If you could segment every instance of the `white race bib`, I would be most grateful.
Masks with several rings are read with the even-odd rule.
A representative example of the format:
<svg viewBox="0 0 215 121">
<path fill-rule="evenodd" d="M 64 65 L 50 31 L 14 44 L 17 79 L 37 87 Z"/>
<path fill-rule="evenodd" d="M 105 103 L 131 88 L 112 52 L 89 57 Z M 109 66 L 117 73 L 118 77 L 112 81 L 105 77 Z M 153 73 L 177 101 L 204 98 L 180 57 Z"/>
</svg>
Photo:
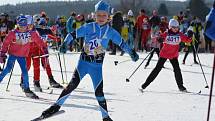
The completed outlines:
<svg viewBox="0 0 215 121">
<path fill-rule="evenodd" d="M 29 32 L 24 32 L 26 33 L 15 33 L 16 37 L 16 39 L 15 43 L 22 45 L 24 45 L 28 43 L 29 41 L 30 43 L 31 37 L 31 36 Z"/>
<path fill-rule="evenodd" d="M 103 49 L 101 45 L 101 40 L 96 38 L 97 39 L 93 39 L 91 40 L 87 43 L 85 43 L 84 49 L 87 54 L 90 55 L 94 55 L 94 56 L 99 54 L 104 53 Z"/>
</svg>

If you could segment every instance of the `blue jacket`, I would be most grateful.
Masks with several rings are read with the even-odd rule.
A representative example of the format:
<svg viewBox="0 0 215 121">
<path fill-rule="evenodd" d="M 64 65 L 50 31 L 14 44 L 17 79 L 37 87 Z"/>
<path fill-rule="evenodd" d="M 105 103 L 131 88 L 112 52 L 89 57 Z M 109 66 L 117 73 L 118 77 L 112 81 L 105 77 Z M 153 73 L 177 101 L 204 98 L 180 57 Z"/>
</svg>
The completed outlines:
<svg viewBox="0 0 215 121">
<path fill-rule="evenodd" d="M 104 49 L 106 49 L 110 40 L 114 43 L 118 45 L 126 52 L 130 54 L 132 53 L 132 49 L 126 44 L 119 33 L 114 29 L 107 24 L 102 26 L 99 25 L 95 22 L 91 22 L 93 23 L 89 23 L 85 24 L 78 29 L 76 30 L 75 35 L 76 38 L 83 37 L 84 39 L 85 44 L 84 47 L 84 52 L 85 52 L 89 55 L 94 55 L 102 53 L 104 53 Z M 74 42 L 74 35 L 70 33 L 68 33 L 64 41 L 65 44 L 66 42 L 66 45 L 69 45 Z"/>
<path fill-rule="evenodd" d="M 215 41 L 215 10 L 213 7 L 210 12 L 206 17 L 206 21 L 205 34 L 206 36 Z"/>
</svg>

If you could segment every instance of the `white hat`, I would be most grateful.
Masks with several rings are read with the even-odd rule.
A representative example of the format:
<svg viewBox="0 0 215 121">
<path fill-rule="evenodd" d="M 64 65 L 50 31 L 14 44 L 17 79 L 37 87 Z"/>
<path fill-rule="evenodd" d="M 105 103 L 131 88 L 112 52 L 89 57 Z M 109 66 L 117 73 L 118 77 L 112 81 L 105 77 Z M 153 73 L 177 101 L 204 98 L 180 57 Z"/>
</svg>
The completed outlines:
<svg viewBox="0 0 215 121">
<path fill-rule="evenodd" d="M 169 24 L 169 28 L 174 27 L 179 27 L 179 22 L 178 21 L 174 19 L 170 19 Z"/>
<path fill-rule="evenodd" d="M 133 14 L 132 10 L 129 10 L 128 12 L 128 16 L 133 16 Z"/>
</svg>

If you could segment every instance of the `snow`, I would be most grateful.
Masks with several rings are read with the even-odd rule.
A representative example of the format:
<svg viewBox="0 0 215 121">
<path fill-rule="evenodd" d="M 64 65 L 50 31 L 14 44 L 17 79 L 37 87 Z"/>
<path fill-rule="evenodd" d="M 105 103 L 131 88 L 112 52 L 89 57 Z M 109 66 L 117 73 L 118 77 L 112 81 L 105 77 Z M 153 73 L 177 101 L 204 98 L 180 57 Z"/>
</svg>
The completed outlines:
<svg viewBox="0 0 215 121">
<path fill-rule="evenodd" d="M 114 56 L 106 54 L 103 68 L 104 84 L 104 90 L 110 115 L 114 121 L 205 121 L 207 117 L 207 112 L 209 96 L 209 89 L 204 88 L 206 85 L 199 65 L 194 65 L 190 66 L 193 62 L 193 57 L 191 52 L 186 61 L 186 65 L 181 65 L 184 54 L 180 53 L 179 61 L 185 85 L 190 92 L 199 92 L 201 89 L 201 94 L 197 95 L 191 94 L 192 93 L 187 94 L 179 92 L 177 88 L 171 65 L 168 60 L 165 64 L 166 69 L 162 69 L 157 78 L 146 88 L 146 92 L 140 93 L 138 89 L 145 80 L 155 66 L 157 59 L 157 55 L 154 55 L 153 59 L 147 69 L 144 69 L 145 61 L 143 64 L 134 75 L 130 78 L 130 82 L 126 82 L 126 80 L 147 55 L 149 53 L 140 52 L 140 59 L 137 63 L 129 61 L 122 63 L 119 62 L 131 59 L 126 53 L 124 56 Z M 16 63 L 9 87 L 9 91 L 5 91 L 10 73 L 6 76 L 0 85 L 0 121 L 28 121 L 38 116 L 46 109 L 55 102 L 62 90 L 60 89 L 54 89 L 52 94 L 47 94 L 51 91 L 46 89 L 49 85 L 47 75 L 41 66 L 41 84 L 45 93 L 36 92 L 37 95 L 43 99 L 37 100 L 26 98 L 19 85 L 20 81 L 20 70 L 18 64 Z M 95 98 L 92 83 L 90 76 L 86 75 L 77 88 L 66 101 L 61 109 L 65 110 L 65 113 L 47 119 L 46 121 L 101 121 L 101 115 L 98 108 L 98 104 Z M 210 86 L 213 60 L 213 54 L 199 54 L 208 83 Z M 71 79 L 73 71 L 77 64 L 79 53 L 71 53 L 65 54 L 67 71 L 68 82 Z M 62 82 L 60 69 L 55 53 L 50 56 L 50 61 L 54 77 L 58 82 Z M 213 95 L 211 111 L 210 121 L 215 121 L 215 97 Z M 33 74 L 32 69 L 29 71 L 30 85 L 33 91 L 32 79 Z M 118 61 L 119 63 L 116 67 L 113 61 Z M 62 54 L 60 59 L 63 59 Z M 215 94 L 215 90 L 212 92 Z"/>
</svg>

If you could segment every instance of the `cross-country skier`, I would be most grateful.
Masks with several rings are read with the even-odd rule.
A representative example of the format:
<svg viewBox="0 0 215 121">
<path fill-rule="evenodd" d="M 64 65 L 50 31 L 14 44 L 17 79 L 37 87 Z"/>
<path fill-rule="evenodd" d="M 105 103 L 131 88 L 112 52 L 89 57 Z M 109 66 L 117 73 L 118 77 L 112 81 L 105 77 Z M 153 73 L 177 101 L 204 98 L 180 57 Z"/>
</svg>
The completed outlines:
<svg viewBox="0 0 215 121">
<path fill-rule="evenodd" d="M 106 3 L 102 1 L 99 1 L 95 6 L 95 10 L 96 22 L 89 23 L 82 26 L 74 32 L 73 33 L 69 33 L 65 39 L 65 41 L 62 46 L 61 49 L 62 52 L 66 52 L 67 46 L 67 45 L 71 45 L 73 41 L 75 38 L 84 37 L 84 41 L 85 45 L 84 46 L 77 66 L 75 70 L 71 80 L 68 85 L 62 92 L 60 96 L 56 102 L 49 108 L 43 112 L 41 117 L 48 117 L 59 111 L 59 110 L 72 91 L 77 88 L 82 78 L 87 74 L 89 74 L 92 79 L 93 84 L 95 91 L 95 95 L 100 107 L 100 110 L 102 115 L 103 121 L 112 121 L 108 113 L 106 100 L 104 96 L 103 89 L 103 84 L 102 67 L 105 53 L 103 48 L 107 48 L 109 40 L 112 40 L 115 44 L 119 45 L 122 49 L 130 55 L 133 61 L 137 61 L 139 58 L 138 54 L 127 45 L 123 40 L 119 33 L 108 25 L 108 21 L 110 9 L 110 6 Z"/>
<path fill-rule="evenodd" d="M 174 69 L 175 78 L 177 83 L 177 85 L 180 91 L 186 91 L 186 89 L 183 85 L 183 80 L 181 72 L 179 65 L 178 58 L 179 43 L 182 41 L 183 42 L 191 42 L 192 40 L 191 41 L 192 34 L 190 35 L 189 33 L 188 37 L 183 34 L 180 32 L 179 31 L 179 24 L 177 20 L 173 19 L 172 18 L 169 22 L 169 30 L 163 34 L 159 35 L 164 39 L 163 46 L 160 51 L 160 56 L 156 66 L 147 78 L 144 84 L 143 83 L 141 87 L 143 91 L 157 76 L 158 75 L 167 59 L 169 59 Z"/>
<path fill-rule="evenodd" d="M 28 56 L 26 58 L 27 69 L 30 70 L 31 65 L 31 61 L 33 61 L 34 81 L 33 80 L 34 84 L 35 91 L 43 92 L 42 91 L 42 89 L 40 85 L 40 57 L 36 57 L 35 59 L 35 56 L 39 56 L 42 55 L 41 48 L 33 41 L 31 42 L 30 43 L 30 50 Z M 50 65 L 48 60 L 48 56 L 41 58 L 42 64 L 45 69 L 48 76 L 50 85 L 55 88 L 62 88 L 62 86 L 54 80 L 51 70 Z M 41 28 L 36 28 L 37 31 L 38 29 L 38 32 L 43 40 L 45 41 L 43 42 L 47 42 L 47 38 L 48 39 L 52 38 L 50 39 L 56 40 L 57 38 L 53 35 L 51 30 L 47 28 L 47 29 L 43 27 L 39 27 Z M 33 30 L 35 29 L 33 24 L 33 17 L 29 15 L 27 15 L 28 25 L 29 30 Z M 40 20 L 38 26 L 41 26 L 46 23 L 44 18 L 40 18 L 42 19 Z M 48 48 L 44 49 L 45 54 L 48 54 Z M 23 89 L 23 78 L 20 85 Z"/>
<path fill-rule="evenodd" d="M 44 18 L 41 18 L 39 22 L 39 26 L 35 29 L 37 30 L 39 34 L 46 43 L 48 43 L 49 40 L 54 41 L 52 40 L 56 41 L 59 41 L 57 37 L 52 33 L 51 29 L 46 26 L 47 24 Z M 45 56 L 47 57 L 42 57 L 41 59 L 42 65 L 45 69 L 48 76 L 50 85 L 55 88 L 61 88 L 64 87 L 59 84 L 59 82 L 58 84 L 55 80 L 52 74 L 51 67 L 49 61 L 49 56 Z M 48 48 L 46 48 L 46 54 L 48 54 Z"/>
<path fill-rule="evenodd" d="M 36 44 L 42 48 L 46 47 L 46 44 L 42 41 L 40 37 L 36 31 L 28 31 L 27 26 L 27 18 L 23 15 L 17 17 L 17 29 L 15 29 L 8 33 L 8 35 L 7 35 L 0 51 L 0 60 L 1 64 L 3 59 L 3 63 L 6 58 L 6 53 L 10 54 L 9 55 L 9 56 L 6 67 L 2 72 L 0 75 L 0 83 L 6 75 L 7 74 L 10 72 L 14 65 L 16 60 L 19 64 L 22 72 L 23 80 L 24 91 L 27 97 L 36 98 L 38 98 L 38 96 L 30 90 L 29 85 L 29 80 L 25 57 L 27 56 L 30 50 L 30 41 L 34 41 Z"/>
</svg>

